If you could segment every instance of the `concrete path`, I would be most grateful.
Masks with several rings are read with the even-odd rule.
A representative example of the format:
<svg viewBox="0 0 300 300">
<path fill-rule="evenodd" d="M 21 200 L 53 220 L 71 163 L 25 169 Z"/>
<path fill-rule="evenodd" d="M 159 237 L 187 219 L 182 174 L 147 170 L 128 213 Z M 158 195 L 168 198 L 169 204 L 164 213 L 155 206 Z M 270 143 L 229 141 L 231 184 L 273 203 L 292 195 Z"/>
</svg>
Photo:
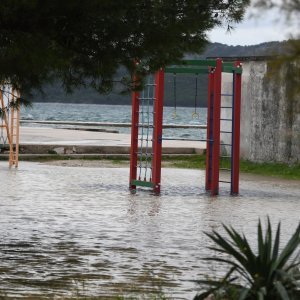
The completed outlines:
<svg viewBox="0 0 300 300">
<path fill-rule="evenodd" d="M 20 127 L 20 153 L 49 153 L 50 150 L 62 152 L 66 154 L 71 153 L 110 153 L 114 154 L 118 153 L 122 154 L 129 153 L 130 145 L 130 135 L 118 133 L 96 132 L 76 130 L 63 129 L 40 127 Z M 201 153 L 206 147 L 206 142 L 190 141 L 163 141 L 163 145 L 164 153 L 169 154 L 184 154 Z"/>
</svg>

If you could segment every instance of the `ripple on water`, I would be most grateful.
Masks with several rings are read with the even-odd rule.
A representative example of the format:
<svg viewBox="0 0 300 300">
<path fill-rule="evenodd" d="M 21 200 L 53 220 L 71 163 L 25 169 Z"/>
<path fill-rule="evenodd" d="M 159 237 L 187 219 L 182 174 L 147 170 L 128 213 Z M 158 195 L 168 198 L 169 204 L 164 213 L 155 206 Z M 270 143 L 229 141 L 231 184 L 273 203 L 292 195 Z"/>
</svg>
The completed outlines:
<svg viewBox="0 0 300 300">
<path fill-rule="evenodd" d="M 204 191 L 204 171 L 163 169 L 163 187 L 161 196 L 154 196 L 140 190 L 134 196 L 128 192 L 128 170 L 115 168 L 79 168 L 51 166 L 22 162 L 19 170 L 8 170 L 6 163 L 0 163 L 1 192 L 0 199 L 0 290 L 10 296 L 39 295 L 61 296 L 82 295 L 110 295 L 151 293 L 164 292 L 177 298 L 190 298 L 197 292 L 197 286 L 192 281 L 208 273 L 223 271 L 219 266 L 206 263 L 201 259 L 210 254 L 206 248 L 211 243 L 202 231 L 222 230 L 221 223 L 231 224 L 251 237 L 251 243 L 255 243 L 256 223 L 259 217 L 264 217 L 268 214 L 273 222 L 282 221 L 283 240 L 287 240 L 299 220 L 300 202 L 299 203 L 300 187 L 280 182 L 246 180 L 241 182 L 241 195 L 237 197 L 228 196 L 227 186 L 222 189 L 219 197 L 211 198 Z"/>
</svg>

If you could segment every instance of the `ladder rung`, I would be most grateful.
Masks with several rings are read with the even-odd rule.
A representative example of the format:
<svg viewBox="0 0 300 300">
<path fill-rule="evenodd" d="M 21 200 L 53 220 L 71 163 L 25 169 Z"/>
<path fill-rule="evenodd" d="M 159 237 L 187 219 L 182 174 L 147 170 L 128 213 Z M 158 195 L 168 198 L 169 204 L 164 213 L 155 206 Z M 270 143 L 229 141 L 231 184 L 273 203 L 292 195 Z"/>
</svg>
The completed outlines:
<svg viewBox="0 0 300 300">
<path fill-rule="evenodd" d="M 233 94 L 229 94 L 226 93 L 222 94 L 220 95 L 222 96 L 233 96 Z"/>
<path fill-rule="evenodd" d="M 150 128 L 154 128 L 154 126 L 152 125 L 146 125 L 140 124 L 136 126 L 140 128 L 146 128 L 144 129 Z"/>
<path fill-rule="evenodd" d="M 232 144 L 222 143 L 220 143 L 220 145 L 225 146 L 232 146 Z"/>
<path fill-rule="evenodd" d="M 228 109 L 232 109 L 232 106 L 222 106 L 221 109 L 223 108 Z"/>
<path fill-rule="evenodd" d="M 225 181 L 219 180 L 220 183 L 226 183 L 230 184 L 232 182 L 228 181 Z"/>
<path fill-rule="evenodd" d="M 219 119 L 222 121 L 232 121 L 232 119 Z"/>
<path fill-rule="evenodd" d="M 139 97 L 138 99 L 143 101 L 146 100 L 155 100 L 155 98 L 151 97 Z"/>
<path fill-rule="evenodd" d="M 230 131 L 219 131 L 222 133 L 233 133 Z"/>
<path fill-rule="evenodd" d="M 220 170 L 225 171 L 231 171 L 231 169 L 227 168 L 220 168 Z"/>
<path fill-rule="evenodd" d="M 148 153 L 142 152 L 138 151 L 140 152 L 135 152 L 135 154 L 144 155 L 144 156 L 148 155 L 149 156 L 153 155 L 153 153 Z"/>
</svg>

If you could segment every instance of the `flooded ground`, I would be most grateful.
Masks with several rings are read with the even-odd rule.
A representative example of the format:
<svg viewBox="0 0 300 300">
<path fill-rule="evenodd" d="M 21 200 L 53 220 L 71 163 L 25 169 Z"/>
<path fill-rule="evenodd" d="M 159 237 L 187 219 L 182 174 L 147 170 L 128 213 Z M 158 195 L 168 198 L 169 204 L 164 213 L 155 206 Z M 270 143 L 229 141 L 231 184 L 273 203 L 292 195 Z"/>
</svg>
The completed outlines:
<svg viewBox="0 0 300 300">
<path fill-rule="evenodd" d="M 193 281 L 207 274 L 211 275 L 222 271 L 221 267 L 207 264 L 202 258 L 212 254 L 206 249 L 210 242 L 202 231 L 221 230 L 221 223 L 232 224 L 237 230 L 242 230 L 251 238 L 251 242 L 255 243 L 256 224 L 259 217 L 270 216 L 272 223 L 282 220 L 283 241 L 287 240 L 297 226 L 300 214 L 300 182 L 274 181 L 252 176 L 244 178 L 241 183 L 241 195 L 237 197 L 229 197 L 226 185 L 221 190 L 221 196 L 212 199 L 204 193 L 204 172 L 196 170 L 163 169 L 163 188 L 161 196 L 153 196 L 146 192 L 139 192 L 132 196 L 128 191 L 128 168 L 118 168 L 66 167 L 25 162 L 21 162 L 19 170 L 8 170 L 6 162 L 0 162 L 0 296 L 22 297 L 29 296 L 36 297 L 103 296 L 106 300 L 110 296 L 129 295 L 138 297 L 161 291 L 171 298 L 191 299 L 198 291 L 198 287 Z"/>
</svg>

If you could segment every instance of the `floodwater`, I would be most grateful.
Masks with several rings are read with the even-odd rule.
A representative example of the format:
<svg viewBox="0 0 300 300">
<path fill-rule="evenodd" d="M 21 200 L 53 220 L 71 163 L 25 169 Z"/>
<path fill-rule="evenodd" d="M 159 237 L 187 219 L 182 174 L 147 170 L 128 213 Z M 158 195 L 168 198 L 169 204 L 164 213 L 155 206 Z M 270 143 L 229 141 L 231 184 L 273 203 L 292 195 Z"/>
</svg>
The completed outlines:
<svg viewBox="0 0 300 300">
<path fill-rule="evenodd" d="M 198 287 L 194 280 L 222 272 L 222 266 L 207 264 L 202 258 L 212 254 L 206 247 L 212 244 L 202 231 L 221 230 L 221 223 L 230 224 L 250 237 L 251 243 L 255 244 L 256 223 L 259 217 L 265 218 L 269 214 L 273 225 L 282 220 L 283 242 L 287 240 L 297 226 L 300 214 L 300 182 L 271 181 L 263 178 L 251 177 L 241 181 L 241 195 L 237 197 L 228 197 L 228 187 L 222 187 L 220 197 L 211 198 L 204 193 L 204 172 L 197 170 L 163 169 L 163 187 L 161 196 L 153 196 L 146 192 L 139 191 L 134 196 L 128 192 L 128 168 L 96 168 L 51 166 L 37 163 L 21 162 L 19 170 L 9 170 L 6 163 L 0 162 L 0 296 L 5 295 L 14 298 L 27 296 L 55 298 L 77 296 L 102 296 L 106 300 L 109 296 L 128 295 L 139 298 L 162 292 L 170 298 L 181 299 L 190 299 L 198 292 Z"/>
</svg>

